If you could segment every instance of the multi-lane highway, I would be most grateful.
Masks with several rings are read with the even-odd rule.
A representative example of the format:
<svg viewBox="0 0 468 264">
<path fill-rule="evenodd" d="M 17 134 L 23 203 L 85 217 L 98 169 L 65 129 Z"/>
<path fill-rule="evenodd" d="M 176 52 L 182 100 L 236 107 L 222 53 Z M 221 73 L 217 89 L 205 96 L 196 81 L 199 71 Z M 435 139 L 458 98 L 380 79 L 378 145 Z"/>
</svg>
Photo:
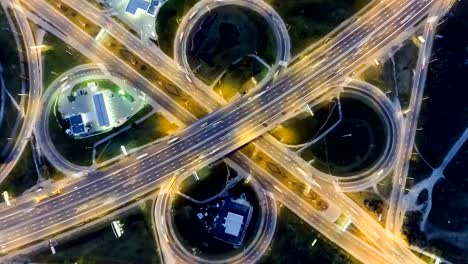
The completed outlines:
<svg viewBox="0 0 468 264">
<path fill-rule="evenodd" d="M 182 144 L 186 141 L 184 136 L 179 142 L 176 142 L 177 145 L 181 147 L 181 149 L 184 149 L 184 146 Z M 250 100 L 250 104 L 251 106 L 254 101 L 257 105 L 261 105 L 266 103 L 262 100 L 259 102 L 255 102 L 259 100 L 255 100 Z M 221 123 L 218 127 L 219 127 L 223 129 L 229 128 L 231 127 L 225 127 L 224 123 L 225 124 L 229 124 L 229 121 Z M 235 111 L 230 111 L 231 113 L 235 113 L 234 116 L 239 115 L 238 106 Z M 270 90 L 266 91 L 265 95 L 267 94 L 271 94 L 271 92 L 269 93 L 267 92 L 271 91 L 278 90 L 276 89 L 271 88 Z M 202 148 L 210 149 L 212 144 L 210 144 L 206 146 L 202 146 Z M 426 8 L 430 5 L 428 4 L 425 6 L 420 3 L 419 2 L 420 6 L 419 7 L 423 6 L 422 7 Z M 216 117 L 217 112 L 209 117 Z M 201 137 L 194 136 L 190 138 L 195 138 L 199 139 Z M 260 101 L 264 97 L 257 97 Z M 200 129 L 197 131 L 203 131 L 207 129 L 205 129 Z M 259 107 L 253 106 L 253 110 L 254 109 Z M 244 109 L 248 107 L 241 107 L 243 108 L 239 108 L 240 109 Z M 191 126 L 196 128 L 198 126 L 194 125 L 196 126 Z M 191 142 L 196 141 L 194 140 L 190 140 Z M 277 94 L 273 94 L 274 97 Z M 227 107 L 228 110 L 231 107 Z M 204 134 L 202 133 L 198 133 L 202 135 Z M 413 10 L 409 9 L 414 12 L 414 8 Z M 284 86 L 283 84 L 283 88 L 284 90 Z M 379 38 L 382 39 L 383 37 Z M 281 85 L 278 86 L 281 87 Z M 245 127 L 245 125 L 242 126 Z M 415 1 L 418 2 L 420 1 Z M 420 12 L 416 13 L 417 14 Z M 266 98 L 269 99 L 271 98 Z M 216 129 L 219 130 L 221 129 Z M 216 141 L 211 141 L 214 142 Z"/>
<path fill-rule="evenodd" d="M 327 50 L 313 59 L 308 58 L 293 66 L 281 79 L 246 98 L 238 100 L 180 132 L 177 141 L 170 145 L 166 142 L 147 149 L 150 154 L 146 158 L 138 160 L 131 158 L 105 171 L 93 173 L 75 186 L 67 187 L 61 195 L 48 201 L 40 203 L 30 212 L 19 211 L 13 215 L 6 215 L 1 217 L 0 246 L 6 251 L 48 234 L 62 230 L 81 220 L 76 219 L 91 214 L 99 209 L 108 209 L 152 189 L 163 177 L 175 174 L 184 174 L 219 158 L 267 131 L 285 118 L 283 114 L 300 107 L 328 91 L 326 87 L 330 87 L 351 72 L 354 68 L 372 58 L 383 49 L 391 45 L 392 41 L 404 34 L 406 30 L 425 17 L 432 3 L 431 1 L 386 1 L 379 8 L 377 13 L 361 19 L 350 29 L 329 42 Z M 393 260 L 401 261 L 404 259 L 419 262 L 410 252 L 394 248 L 390 242 L 383 250 L 396 252 Z M 86 202 L 98 197 L 102 204 L 91 209 L 76 206 L 76 201 Z M 400 17 L 408 17 L 403 24 Z M 44 208 L 48 208 L 47 213 L 40 213 Z M 274 114 L 267 109 L 277 109 Z M 106 200 L 107 197 L 114 197 L 114 200 Z M 18 221 L 19 217 L 24 217 L 23 221 Z M 73 203 L 66 204 L 67 199 Z"/>
</svg>

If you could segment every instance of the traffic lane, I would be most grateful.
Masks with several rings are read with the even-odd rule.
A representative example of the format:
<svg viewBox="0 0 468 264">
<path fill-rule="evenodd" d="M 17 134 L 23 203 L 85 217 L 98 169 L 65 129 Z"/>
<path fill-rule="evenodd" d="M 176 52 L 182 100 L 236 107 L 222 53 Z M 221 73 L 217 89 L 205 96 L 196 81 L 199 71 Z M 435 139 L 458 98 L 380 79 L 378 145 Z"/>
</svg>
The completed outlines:
<svg viewBox="0 0 468 264">
<path fill-rule="evenodd" d="M 72 192 L 66 193 L 58 197 L 40 204 L 35 207 L 37 209 L 41 207 L 48 206 L 55 207 L 59 205 L 63 206 L 65 203 L 70 206 L 75 205 L 62 201 L 65 197 L 70 196 L 81 198 L 82 195 L 90 199 L 93 195 L 97 196 L 103 191 L 109 186 L 117 185 L 118 176 L 122 176 L 126 183 L 133 180 L 133 178 L 125 178 L 126 174 L 135 175 L 134 178 L 139 176 L 134 174 L 137 172 L 137 168 L 133 167 L 130 167 L 113 175 L 99 178 L 95 182 L 91 177 L 86 179 L 88 183 L 81 183 L 80 187 L 75 186 Z M 173 153 L 168 156 L 175 156 L 178 158 L 168 166 L 158 167 L 164 170 L 163 173 L 175 170 L 178 165 L 186 165 L 178 160 L 183 159 L 190 163 L 194 161 L 194 157 L 182 157 L 180 158 L 175 155 L 179 151 L 175 149 Z M 143 163 L 143 167 L 138 169 L 138 171 L 143 170 L 142 174 L 143 174 L 149 171 L 157 172 L 152 167 L 155 163 L 164 164 L 163 159 L 150 160 L 146 163 Z M 10 217 L 3 218 L 0 223 L 1 228 L 6 228 L 14 218 Z M 36 210 L 28 213 L 28 217 L 32 218 L 37 215 L 48 216 L 48 214 L 43 214 L 41 210 Z M 31 221 L 26 221 L 23 215 L 20 214 L 15 217 L 21 217 L 23 224 L 27 224 Z M 205 148 L 209 148 L 210 145 L 200 146 L 199 151 L 203 151 Z M 190 152 L 183 152 L 189 155 L 193 154 Z M 215 141 L 213 145 L 217 146 Z M 34 219 L 30 220 L 34 222 Z M 199 155 L 195 153 L 194 155 Z"/>
<path fill-rule="evenodd" d="M 92 182 L 88 185 L 85 185 L 70 192 L 56 198 L 52 198 L 52 200 L 39 204 L 35 208 L 37 209 L 41 207 L 48 206 L 55 207 L 59 205 L 63 206 L 66 202 L 61 200 L 68 196 L 71 196 L 79 198 L 82 196 L 89 198 L 93 195 L 96 196 L 101 193 L 97 191 L 104 191 L 109 186 L 111 187 L 117 184 L 118 177 L 122 176 L 126 183 L 139 176 L 134 174 L 138 171 L 143 171 L 139 174 L 144 174 L 148 172 L 158 173 L 158 171 L 153 169 L 154 164 L 160 162 L 160 164 L 164 164 L 163 160 L 159 159 L 155 159 L 143 164 L 142 168 L 131 167 L 117 173 L 108 177 L 99 178 L 98 181 L 92 181 L 91 178 L 85 179 Z M 184 159 L 187 164 L 191 163 L 195 160 L 194 156 L 178 158 L 171 163 L 159 168 L 163 170 L 162 174 L 174 171 L 178 165 L 184 165 L 186 164 L 178 161 L 180 159 Z M 12 219 L 11 217 L 6 217 L 0 222 L 2 228 L 5 228 Z M 27 216 L 34 217 L 38 214 L 44 216 L 48 216 L 48 214 L 43 214 L 41 210 L 34 210 Z M 24 225 L 30 222 L 26 221 L 22 215 L 18 215 L 15 217 L 21 217 Z M 202 151 L 206 148 L 211 147 L 208 145 L 200 147 L 199 151 Z M 194 154 L 190 152 L 184 152 L 184 154 L 190 155 L 199 155 L 196 153 Z M 176 156 L 178 151 L 177 149 L 171 154 L 168 155 Z M 134 178 L 125 178 L 127 174 L 134 175 Z M 214 142 L 213 146 L 216 146 L 217 142 Z M 68 203 L 66 204 L 71 206 L 72 206 Z"/>
<path fill-rule="evenodd" d="M 77 215 L 73 211 L 64 212 L 64 214 L 58 217 L 50 219 L 44 219 L 32 226 L 27 226 L 17 232 L 8 242 L 0 243 L 0 248 L 5 251 L 24 245 L 33 241 L 37 241 L 44 237 L 54 234 L 71 226 L 82 224 L 83 222 L 95 217 L 103 212 L 106 212 L 115 209 L 116 205 L 123 205 L 128 202 L 128 196 L 134 193 L 128 193 L 116 198 L 113 202 L 107 203 L 100 203 L 96 208 L 98 212 L 86 211 L 81 212 Z M 154 189 L 148 189 L 144 190 L 148 192 L 154 191 Z M 138 194 L 129 198 L 134 199 L 138 197 Z M 54 224 L 52 225 L 48 225 L 47 221 Z"/>
<path fill-rule="evenodd" d="M 175 63 L 159 49 L 156 50 L 151 48 L 138 38 L 129 32 L 114 20 L 100 14 L 101 11 L 88 3 L 85 3 L 81 1 L 69 1 L 65 0 L 64 2 L 76 10 L 83 10 L 86 15 L 93 16 L 93 21 L 100 26 L 107 29 L 107 33 L 111 35 L 131 50 L 134 54 L 139 55 L 140 58 L 151 65 L 160 72 L 168 79 L 176 84 L 193 97 L 204 98 L 209 96 L 201 90 L 192 88 L 188 89 L 185 89 L 187 81 L 184 74 L 180 71 Z M 218 107 L 210 102 L 206 102 L 207 106 L 215 110 Z M 151 54 L 155 56 L 147 56 Z"/>
<path fill-rule="evenodd" d="M 37 79 L 41 80 L 37 68 L 40 63 L 38 62 L 39 58 L 36 50 L 26 49 L 26 59 L 29 64 L 28 70 L 30 79 L 29 80 L 29 100 L 27 100 L 26 111 L 21 129 L 18 135 L 15 143 L 7 158 L 9 162 L 0 164 L 0 182 L 6 178 L 13 168 L 16 165 L 28 142 L 28 138 L 32 136 L 32 126 L 35 122 L 38 105 L 36 101 L 38 101 L 40 96 L 41 86 L 37 86 Z M 34 46 L 34 39 L 28 23 L 24 16 L 13 10 L 18 24 L 25 47 Z M 15 40 L 19 41 L 16 33 L 15 35 Z M 20 47 L 17 48 L 21 51 Z"/>
<path fill-rule="evenodd" d="M 151 88 L 145 90 L 149 95 L 153 95 L 154 100 L 175 115 L 177 114 L 180 120 L 185 120 L 186 122 L 190 122 L 194 120 L 190 113 L 183 109 L 173 107 L 178 104 L 164 93 L 163 93 L 150 82 L 144 78 L 135 70 L 129 66 L 120 59 L 115 56 L 108 50 L 102 46 L 96 43 L 94 39 L 66 19 L 66 18 L 59 14 L 57 10 L 48 8 L 48 4 L 42 4 L 38 1 L 34 1 L 30 2 L 24 2 L 44 16 L 44 18 L 54 18 L 53 24 L 75 38 L 79 39 L 83 46 L 92 51 L 99 51 L 100 61 L 104 62 L 109 67 L 112 69 L 116 69 L 116 71 L 126 73 L 126 77 L 130 79 L 135 78 L 146 85 L 145 86 Z"/>
<path fill-rule="evenodd" d="M 350 247 L 355 246 L 362 252 L 357 255 L 360 256 L 372 257 L 379 259 L 386 256 L 381 255 L 377 257 L 377 255 L 367 254 L 371 247 L 365 243 L 346 232 L 339 231 L 339 227 L 329 221 L 327 217 L 325 217 L 323 213 L 316 210 L 308 204 L 306 203 L 298 196 L 285 187 L 277 189 L 275 186 L 281 186 L 281 183 L 276 179 L 270 176 L 256 165 L 241 157 L 243 155 L 236 153 L 233 158 L 235 162 L 246 169 L 268 189 L 274 193 L 274 197 L 284 204 L 286 205 L 307 222 L 323 234 L 340 246 L 350 252 Z M 350 239 L 354 240 L 353 243 L 347 244 L 342 242 Z M 336 235 L 341 236 L 337 242 L 333 240 Z M 311 213 L 307 217 L 303 217 L 305 212 Z M 375 248 L 372 248 L 372 252 L 376 252 Z M 296 205 L 292 206 L 292 201 Z M 302 213 L 298 213 L 299 210 Z"/>
</svg>

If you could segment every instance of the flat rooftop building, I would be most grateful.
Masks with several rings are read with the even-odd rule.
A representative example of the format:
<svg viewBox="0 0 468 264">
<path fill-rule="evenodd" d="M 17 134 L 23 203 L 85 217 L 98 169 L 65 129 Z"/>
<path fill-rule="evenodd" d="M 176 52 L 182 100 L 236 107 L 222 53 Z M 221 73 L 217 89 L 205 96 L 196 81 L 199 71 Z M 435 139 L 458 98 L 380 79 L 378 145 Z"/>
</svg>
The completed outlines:
<svg viewBox="0 0 468 264">
<path fill-rule="evenodd" d="M 107 110 L 105 103 L 104 96 L 102 93 L 97 94 L 93 95 L 93 100 L 99 125 L 102 127 L 106 127 L 110 125 L 110 122 Z"/>
<path fill-rule="evenodd" d="M 125 11 L 134 15 L 135 15 L 138 9 L 142 9 L 145 11 L 147 10 L 150 4 L 150 3 L 144 0 L 130 0 Z"/>
<path fill-rule="evenodd" d="M 73 116 L 72 116 L 67 119 L 69 119 L 71 132 L 75 135 L 78 135 L 86 132 L 85 125 L 84 127 L 83 119 L 81 114 Z"/>
<path fill-rule="evenodd" d="M 225 201 L 220 210 L 215 220 L 214 230 L 213 231 L 214 237 L 228 243 L 232 244 L 239 247 L 242 243 L 248 226 L 252 215 L 252 207 L 249 203 L 245 198 L 244 194 L 240 199 L 232 200 L 232 199 Z"/>
</svg>

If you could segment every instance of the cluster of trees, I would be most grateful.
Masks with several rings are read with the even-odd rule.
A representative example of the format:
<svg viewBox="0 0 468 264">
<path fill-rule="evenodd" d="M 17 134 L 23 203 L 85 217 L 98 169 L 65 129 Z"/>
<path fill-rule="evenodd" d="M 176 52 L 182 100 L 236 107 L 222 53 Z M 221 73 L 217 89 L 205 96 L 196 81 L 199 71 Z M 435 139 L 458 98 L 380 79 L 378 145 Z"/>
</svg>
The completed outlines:
<svg viewBox="0 0 468 264">
<path fill-rule="evenodd" d="M 363 201 L 366 207 L 377 214 L 381 214 L 383 211 L 383 202 L 382 200 L 374 199 L 367 199 Z"/>
</svg>

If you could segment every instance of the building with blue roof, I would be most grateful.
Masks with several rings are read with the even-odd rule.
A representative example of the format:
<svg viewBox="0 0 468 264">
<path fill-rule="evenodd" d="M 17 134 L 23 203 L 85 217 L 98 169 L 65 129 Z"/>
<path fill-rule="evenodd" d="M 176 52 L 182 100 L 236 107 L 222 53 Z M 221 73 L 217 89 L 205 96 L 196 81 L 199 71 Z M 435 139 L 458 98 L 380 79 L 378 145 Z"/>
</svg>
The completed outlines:
<svg viewBox="0 0 468 264">
<path fill-rule="evenodd" d="M 150 4 L 151 3 L 144 0 L 130 0 L 126 8 L 126 12 L 135 15 L 138 9 L 143 9 L 141 10 L 147 11 L 149 7 Z"/>
<path fill-rule="evenodd" d="M 86 132 L 85 126 L 83 122 L 83 119 L 81 114 L 73 116 L 72 116 L 68 118 L 70 123 L 70 128 L 72 132 L 74 135 L 78 135 Z"/>
<path fill-rule="evenodd" d="M 238 246 L 242 244 L 246 232 L 252 216 L 252 212 L 253 208 L 247 200 L 243 194 L 240 199 L 235 199 L 237 200 L 230 199 L 223 201 L 223 204 L 218 214 L 215 219 L 215 222 L 213 230 L 214 237 L 225 242 Z"/>
<path fill-rule="evenodd" d="M 110 126 L 110 122 L 107 110 L 105 103 L 104 96 L 102 93 L 97 94 L 93 95 L 93 100 L 99 125 L 99 126 L 104 127 Z"/>
<path fill-rule="evenodd" d="M 129 0 L 128 4 L 126 8 L 126 12 L 135 15 L 138 9 L 142 10 L 150 15 L 154 16 L 157 8 L 158 8 L 160 4 L 160 0 L 153 0 L 149 1 L 145 0 Z"/>
</svg>

